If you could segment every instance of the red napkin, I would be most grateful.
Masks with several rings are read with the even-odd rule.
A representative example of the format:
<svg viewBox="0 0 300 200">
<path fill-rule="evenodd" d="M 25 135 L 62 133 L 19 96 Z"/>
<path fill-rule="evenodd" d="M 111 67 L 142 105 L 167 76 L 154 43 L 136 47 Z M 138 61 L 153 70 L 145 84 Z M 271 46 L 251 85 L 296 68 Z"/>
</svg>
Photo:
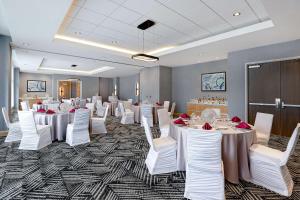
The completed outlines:
<svg viewBox="0 0 300 200">
<path fill-rule="evenodd" d="M 207 130 L 211 130 L 212 128 L 210 124 L 209 123 L 205 123 L 202 127 L 202 129 Z"/>
<path fill-rule="evenodd" d="M 241 119 L 238 117 L 236 116 L 232 118 L 232 122 L 241 122 Z"/>
<path fill-rule="evenodd" d="M 185 125 L 186 125 L 184 121 L 180 118 L 176 120 L 175 119 L 174 124 Z"/>
<path fill-rule="evenodd" d="M 73 113 L 75 112 L 75 111 L 74 107 L 73 109 L 72 109 L 68 112 Z"/>
<path fill-rule="evenodd" d="M 36 103 L 36 104 L 41 105 L 42 105 L 42 101 L 38 100 Z"/>
<path fill-rule="evenodd" d="M 137 102 L 133 104 L 136 106 L 138 106 L 140 104 Z"/>
<path fill-rule="evenodd" d="M 41 113 L 45 113 L 47 111 L 44 109 L 38 109 L 37 112 Z"/>
<path fill-rule="evenodd" d="M 251 126 L 248 126 L 250 125 L 245 122 L 242 122 L 238 125 L 236 125 L 236 128 L 247 129 L 251 129 Z"/>
<path fill-rule="evenodd" d="M 55 111 L 54 111 L 50 109 L 48 109 L 46 113 L 47 114 L 55 114 Z"/>
<path fill-rule="evenodd" d="M 190 119 L 190 116 L 188 114 L 184 113 L 180 115 L 181 118 L 186 119 Z"/>
<path fill-rule="evenodd" d="M 162 106 L 162 104 L 158 102 L 156 102 L 156 105 L 161 106 Z"/>
</svg>

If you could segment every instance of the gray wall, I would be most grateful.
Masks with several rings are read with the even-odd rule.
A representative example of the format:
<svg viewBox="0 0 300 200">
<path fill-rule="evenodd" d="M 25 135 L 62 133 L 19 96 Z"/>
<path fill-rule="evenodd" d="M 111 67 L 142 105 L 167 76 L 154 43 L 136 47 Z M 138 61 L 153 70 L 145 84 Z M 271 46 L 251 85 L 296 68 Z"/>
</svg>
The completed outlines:
<svg viewBox="0 0 300 200">
<path fill-rule="evenodd" d="M 138 102 L 139 101 L 138 96 L 135 95 L 136 83 L 139 82 L 139 74 L 137 74 L 133 75 L 124 77 L 120 77 L 119 80 L 120 81 L 119 84 L 120 85 L 119 92 L 119 98 L 123 100 L 132 99 L 133 99 L 134 102 Z"/>
<path fill-rule="evenodd" d="M 266 60 L 279 59 L 291 57 L 296 57 L 300 56 L 300 40 L 296 40 L 289 42 L 260 47 L 234 52 L 229 53 L 228 58 L 228 63 L 229 69 L 228 73 L 229 81 L 228 93 L 229 111 L 231 116 L 236 115 L 240 116 L 245 119 L 245 106 L 246 108 L 245 99 L 245 64 L 249 62 L 265 61 Z"/>
<path fill-rule="evenodd" d="M 9 37 L 0 35 L 0 86 L 0 108 L 4 107 L 8 110 L 9 110 L 10 104 L 10 91 L 11 71 L 11 53 L 10 46 L 11 38 Z M 2 114 L 0 114 L 0 131 L 5 130 L 7 130 Z"/>
<path fill-rule="evenodd" d="M 23 97 L 24 94 L 26 94 L 29 96 L 36 96 L 34 95 L 41 96 L 45 96 L 47 92 L 50 95 L 48 96 L 53 96 L 52 89 L 52 75 L 40 74 L 32 73 L 28 73 L 20 72 L 20 76 L 19 92 L 20 97 Z M 28 92 L 27 94 L 27 80 L 42 80 L 46 81 L 46 92 Z"/>
<path fill-rule="evenodd" d="M 140 73 L 140 89 L 141 87 L 140 93 L 140 97 L 141 101 L 148 100 L 154 102 L 152 103 L 159 101 L 159 67 L 157 66 L 158 67 L 144 68 Z"/>
<path fill-rule="evenodd" d="M 204 73 L 219 72 L 228 71 L 228 65 L 226 60 L 220 60 L 222 61 L 217 61 L 197 64 L 179 67 L 173 68 L 172 71 L 172 101 L 176 103 L 176 112 L 186 112 L 186 104 L 190 99 L 195 98 L 213 96 L 223 97 L 228 98 L 227 92 L 201 92 L 201 74 Z M 227 86 L 231 79 L 227 77 Z"/>
<path fill-rule="evenodd" d="M 43 96 L 47 93 L 56 99 L 57 97 L 57 84 L 59 80 L 74 79 L 80 79 L 82 82 L 82 98 L 86 98 L 91 97 L 99 93 L 99 78 L 97 77 L 78 76 L 68 75 L 56 75 L 58 74 L 52 75 L 41 74 L 31 73 L 25 73 L 21 72 L 20 75 L 20 94 L 21 98 L 24 94 L 28 94 L 28 96 L 33 96 L 37 95 L 39 96 Z M 46 80 L 46 93 L 40 92 L 35 93 L 33 92 L 27 93 L 27 80 Z"/>
<path fill-rule="evenodd" d="M 104 101 L 108 101 L 108 96 L 110 96 L 112 94 L 113 90 L 113 79 L 111 78 L 104 78 L 100 77 L 99 80 L 99 95 L 102 96 L 102 100 Z"/>
<path fill-rule="evenodd" d="M 159 86 L 159 102 L 168 101 L 172 102 L 172 68 L 168 67 L 160 66 L 159 69 L 160 70 L 159 77 L 160 81 Z"/>
<path fill-rule="evenodd" d="M 19 91 L 20 83 L 20 69 L 18 68 L 14 68 L 14 108 L 17 109 L 18 109 Z"/>
</svg>

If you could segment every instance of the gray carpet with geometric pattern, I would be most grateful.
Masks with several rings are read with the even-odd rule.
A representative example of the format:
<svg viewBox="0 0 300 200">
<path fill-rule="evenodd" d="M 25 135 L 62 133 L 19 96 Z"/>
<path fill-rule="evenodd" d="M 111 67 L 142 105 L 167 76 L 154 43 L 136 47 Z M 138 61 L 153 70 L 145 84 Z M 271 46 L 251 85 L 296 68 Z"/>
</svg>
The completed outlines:
<svg viewBox="0 0 300 200">
<path fill-rule="evenodd" d="M 152 180 L 144 163 L 149 147 L 143 129 L 138 125 L 121 125 L 118 118 L 109 117 L 107 122 L 108 134 L 104 135 L 92 136 L 91 141 L 89 144 L 72 147 L 63 142 L 55 142 L 39 151 L 30 151 L 18 150 L 19 142 L 8 144 L 4 143 L 4 137 L 0 138 L 0 199 L 101 199 L 105 200 L 124 199 L 132 200 L 137 199 L 173 199 L 184 199 L 183 196 L 185 184 L 185 172 L 178 172 L 153 176 Z M 266 199 L 271 200 L 284 199 L 300 199 L 300 146 L 299 142 L 293 155 L 288 162 L 288 167 L 293 178 L 295 184 L 292 196 L 288 198 L 283 197 L 268 190 L 243 181 L 237 185 L 226 182 L 226 199 L 233 199 L 256 200 Z M 287 138 L 272 136 L 270 142 L 270 146 L 280 150 L 284 150 L 288 142 Z M 157 128 L 153 128 L 154 137 L 159 137 L 159 132 Z M 150 188 L 150 180 L 152 181 Z"/>
</svg>

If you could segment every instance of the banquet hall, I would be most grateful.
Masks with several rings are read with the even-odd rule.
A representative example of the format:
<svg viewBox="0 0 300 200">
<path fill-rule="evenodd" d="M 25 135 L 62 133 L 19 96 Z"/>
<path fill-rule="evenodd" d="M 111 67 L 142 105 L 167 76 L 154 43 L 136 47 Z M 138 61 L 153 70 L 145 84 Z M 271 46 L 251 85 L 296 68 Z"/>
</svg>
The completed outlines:
<svg viewBox="0 0 300 200">
<path fill-rule="evenodd" d="M 300 1 L 294 0 L 87 0 L 0 0 L 0 199 L 36 199 L 145 200 L 232 200 L 236 199 L 253 200 L 300 200 L 300 41 Z"/>
</svg>

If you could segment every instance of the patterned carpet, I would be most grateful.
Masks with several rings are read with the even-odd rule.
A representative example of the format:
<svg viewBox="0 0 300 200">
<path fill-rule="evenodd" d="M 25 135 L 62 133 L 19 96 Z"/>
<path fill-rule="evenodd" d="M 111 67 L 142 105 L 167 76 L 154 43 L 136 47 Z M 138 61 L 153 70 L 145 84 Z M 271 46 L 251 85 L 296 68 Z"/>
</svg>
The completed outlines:
<svg viewBox="0 0 300 200">
<path fill-rule="evenodd" d="M 0 138 L 0 199 L 99 199 L 103 200 L 126 199 L 130 200 L 139 199 L 183 199 L 185 176 L 185 172 L 179 172 L 162 175 L 154 176 L 150 188 L 150 177 L 144 163 L 145 158 L 149 147 L 143 129 L 138 125 L 121 125 L 118 118 L 108 118 L 108 126 L 109 134 L 100 136 L 93 136 L 90 144 L 82 145 L 73 148 L 62 142 L 55 142 L 49 146 L 39 151 L 24 151 L 18 150 L 19 143 L 5 144 L 4 138 Z M 288 164 L 289 169 L 295 183 L 294 191 L 290 198 L 285 198 L 265 189 L 246 182 L 242 182 L 237 185 L 226 183 L 226 199 L 258 200 L 265 199 L 271 200 L 284 199 L 300 199 L 300 146 L 299 141 L 296 151 L 289 161 Z M 288 139 L 272 136 L 270 143 L 272 147 L 282 150 L 285 150 Z M 154 137 L 160 137 L 157 128 L 153 128 Z"/>
</svg>

